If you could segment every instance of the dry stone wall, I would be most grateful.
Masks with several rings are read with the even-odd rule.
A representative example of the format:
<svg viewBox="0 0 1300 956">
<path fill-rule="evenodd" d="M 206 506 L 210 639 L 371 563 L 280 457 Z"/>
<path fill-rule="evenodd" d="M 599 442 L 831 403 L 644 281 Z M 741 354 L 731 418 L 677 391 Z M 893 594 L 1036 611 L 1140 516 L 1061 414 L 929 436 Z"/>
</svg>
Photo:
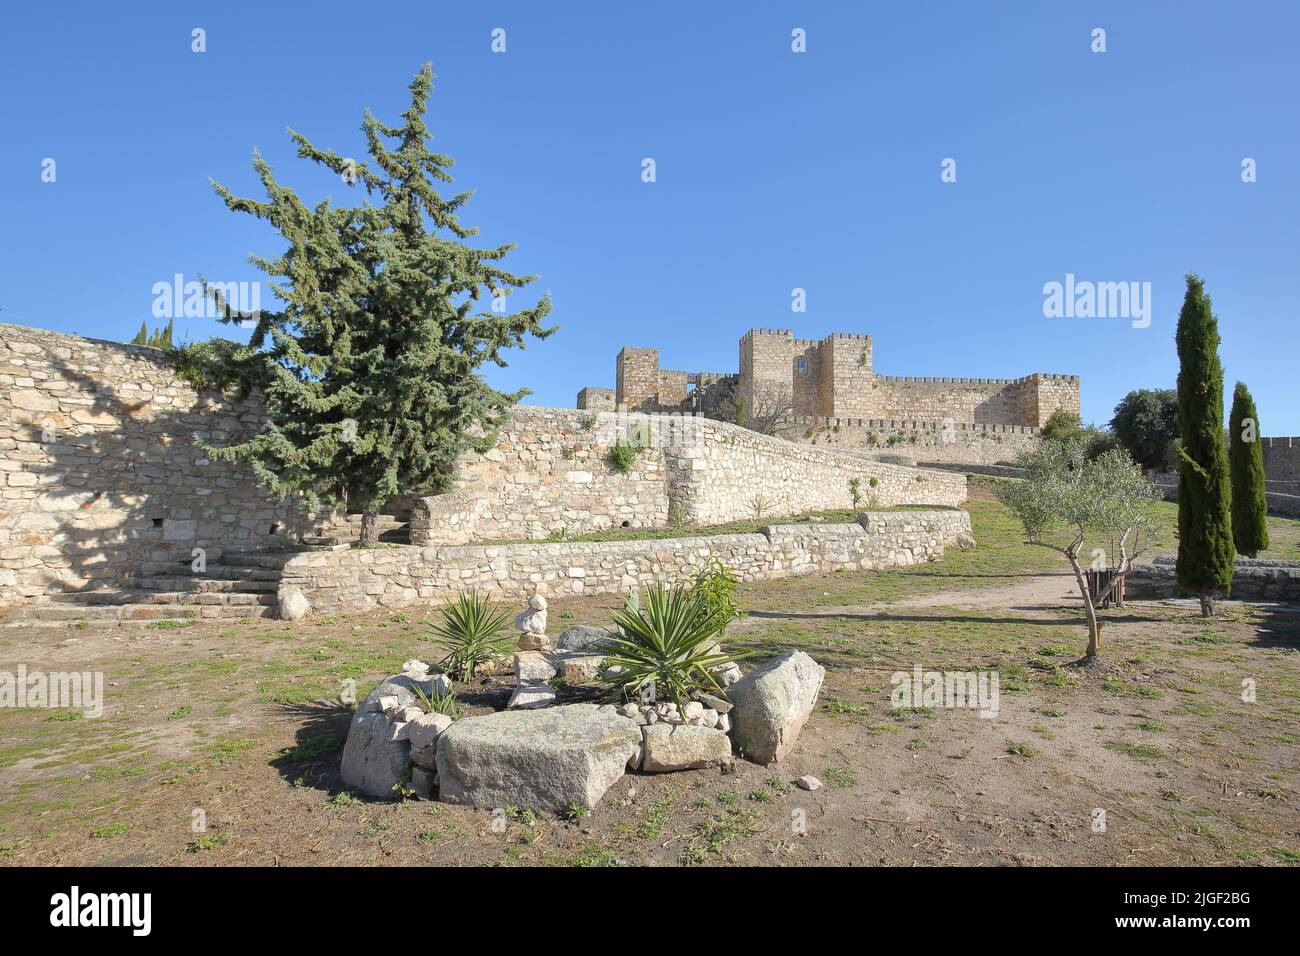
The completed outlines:
<svg viewBox="0 0 1300 956">
<path fill-rule="evenodd" d="M 189 560 L 193 548 L 205 548 L 207 561 L 216 561 L 223 550 L 280 546 L 295 535 L 303 520 L 292 506 L 268 500 L 247 470 L 209 461 L 191 443 L 195 433 L 220 444 L 257 429 L 262 418 L 254 401 L 228 405 L 209 393 L 201 395 L 176 375 L 158 350 L 0 324 L 0 605 L 22 602 L 50 591 L 112 584 L 141 561 Z"/>
<path fill-rule="evenodd" d="M 528 543 L 442 547 L 395 546 L 377 549 L 306 552 L 285 566 L 279 590 L 300 590 L 316 613 L 446 603 L 464 589 L 475 588 L 495 599 L 522 605 L 535 592 L 550 597 L 624 592 L 663 580 L 671 584 L 687 581 L 711 560 L 719 559 L 743 580 L 752 581 L 839 570 L 876 570 L 939 560 L 946 546 L 972 544 L 969 514 L 961 509 L 863 513 L 857 523 L 778 525 L 754 533 L 593 542 Z"/>
<path fill-rule="evenodd" d="M 426 546 L 501 540 L 540 539 L 559 534 L 574 536 L 616 528 L 663 528 L 675 523 L 709 525 L 752 517 L 758 498 L 767 517 L 852 507 L 849 479 L 858 479 L 862 504 L 874 498 L 877 507 L 909 504 L 954 506 L 966 500 L 965 476 L 885 464 L 860 454 L 808 447 L 704 418 L 608 414 L 596 416 L 574 410 L 519 406 L 501 430 L 499 444 L 485 455 L 467 457 L 457 491 L 418 499 L 412 511 L 412 544 Z M 651 435 L 651 446 L 640 450 L 627 474 L 618 472 L 608 459 L 613 442 L 638 434 Z"/>
</svg>

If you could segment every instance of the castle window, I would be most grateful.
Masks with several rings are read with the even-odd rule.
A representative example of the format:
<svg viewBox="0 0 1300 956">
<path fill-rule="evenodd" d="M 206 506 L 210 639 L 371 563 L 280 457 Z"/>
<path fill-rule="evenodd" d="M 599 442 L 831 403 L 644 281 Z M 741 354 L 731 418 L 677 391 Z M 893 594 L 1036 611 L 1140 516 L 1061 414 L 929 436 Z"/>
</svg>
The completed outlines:
<svg viewBox="0 0 1300 956">
<path fill-rule="evenodd" d="M 807 372 L 807 361 L 805 356 L 798 356 L 795 361 L 795 368 L 797 373 L 802 374 Z"/>
</svg>

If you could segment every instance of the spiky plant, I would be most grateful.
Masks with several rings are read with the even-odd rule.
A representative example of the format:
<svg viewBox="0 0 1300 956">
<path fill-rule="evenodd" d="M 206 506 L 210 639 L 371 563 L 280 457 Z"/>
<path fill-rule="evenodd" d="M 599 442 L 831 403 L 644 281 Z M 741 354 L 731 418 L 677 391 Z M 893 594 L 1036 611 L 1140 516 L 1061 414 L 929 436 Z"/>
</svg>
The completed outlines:
<svg viewBox="0 0 1300 956">
<path fill-rule="evenodd" d="M 452 690 L 441 691 L 436 683 L 431 688 L 431 694 L 426 694 L 417 682 L 412 688 L 422 710 L 427 714 L 437 713 L 456 719 L 464 715 L 464 710 L 454 694 Z"/>
<path fill-rule="evenodd" d="M 439 609 L 443 620 L 432 626 L 434 644 L 447 653 L 440 663 L 444 670 L 462 682 L 471 681 L 480 666 L 508 655 L 513 642 L 512 636 L 500 634 L 510 617 L 509 611 L 498 607 L 475 590 L 460 594 L 456 602 Z"/>
<path fill-rule="evenodd" d="M 657 699 L 668 699 L 682 709 L 696 691 L 704 689 L 722 690 L 711 672 L 734 662 L 735 657 L 721 651 L 714 640 L 724 623 L 714 611 L 705 595 L 679 585 L 667 590 L 662 580 L 641 598 L 641 606 L 636 610 L 626 607 L 614 616 L 619 635 L 611 641 L 613 651 L 606 658 L 606 668 L 619 667 L 619 688 L 628 697 L 638 696 L 648 686 Z"/>
</svg>

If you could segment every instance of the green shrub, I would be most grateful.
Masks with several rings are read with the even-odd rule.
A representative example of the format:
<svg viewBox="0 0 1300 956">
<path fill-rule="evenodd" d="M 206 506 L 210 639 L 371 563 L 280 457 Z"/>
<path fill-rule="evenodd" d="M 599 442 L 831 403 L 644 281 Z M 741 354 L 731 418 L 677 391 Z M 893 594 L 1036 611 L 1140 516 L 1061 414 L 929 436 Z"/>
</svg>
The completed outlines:
<svg viewBox="0 0 1300 956">
<path fill-rule="evenodd" d="M 626 474 L 630 471 L 641 449 L 637 444 L 625 442 L 619 438 L 608 452 L 608 463 L 619 473 Z"/>
<path fill-rule="evenodd" d="M 499 634 L 509 619 L 509 611 L 496 607 L 485 597 L 472 590 L 468 594 L 462 593 L 455 603 L 441 608 L 442 622 L 433 625 L 433 643 L 448 653 L 440 663 L 444 670 L 454 678 L 464 681 L 472 680 L 479 666 L 509 655 L 514 642 L 512 636 Z"/>
<path fill-rule="evenodd" d="M 657 700 L 670 700 L 683 708 L 695 692 L 705 689 L 722 690 L 710 672 L 731 663 L 735 658 L 721 651 L 714 640 L 725 623 L 711 606 L 707 592 L 689 590 L 679 585 L 667 590 L 662 580 L 639 600 L 639 609 L 628 605 L 614 616 L 620 635 L 612 641 L 613 652 L 606 657 L 606 666 L 623 668 L 618 677 L 619 688 L 626 697 L 639 696 L 647 687 Z"/>
<path fill-rule="evenodd" d="M 695 577 L 691 586 L 691 593 L 702 597 L 712 618 L 718 624 L 717 633 L 721 634 L 729 623 L 742 617 L 744 613 L 734 598 L 739 579 L 715 556 Z"/>
</svg>

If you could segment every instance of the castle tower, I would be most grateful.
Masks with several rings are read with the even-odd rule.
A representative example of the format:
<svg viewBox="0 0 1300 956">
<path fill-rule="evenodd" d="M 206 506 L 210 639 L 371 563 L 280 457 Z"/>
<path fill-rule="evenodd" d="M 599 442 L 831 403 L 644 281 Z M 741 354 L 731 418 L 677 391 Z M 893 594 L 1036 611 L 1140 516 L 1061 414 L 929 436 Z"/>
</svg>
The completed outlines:
<svg viewBox="0 0 1300 956">
<path fill-rule="evenodd" d="M 756 396 L 760 403 L 782 393 L 791 398 L 795 354 L 793 334 L 790 330 L 751 329 L 739 340 L 739 370 L 738 398 L 743 399 L 750 410 L 756 408 Z"/>
<path fill-rule="evenodd" d="M 616 406 L 635 412 L 654 412 L 658 406 L 659 376 L 659 351 L 653 348 L 624 347 L 618 354 L 616 361 Z"/>
<path fill-rule="evenodd" d="M 872 417 L 871 396 L 873 373 L 872 339 L 869 335 L 855 333 L 832 333 L 821 342 L 822 400 L 819 414 L 832 417 Z"/>
</svg>

